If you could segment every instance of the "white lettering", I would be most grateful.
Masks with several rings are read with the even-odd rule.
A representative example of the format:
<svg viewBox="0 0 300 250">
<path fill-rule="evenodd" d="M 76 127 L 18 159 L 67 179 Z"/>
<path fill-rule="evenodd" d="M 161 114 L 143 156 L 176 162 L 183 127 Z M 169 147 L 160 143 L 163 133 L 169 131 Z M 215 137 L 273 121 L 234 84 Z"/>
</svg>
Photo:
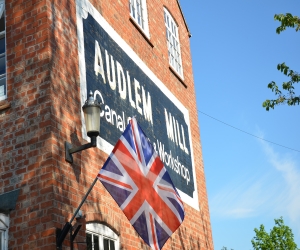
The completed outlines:
<svg viewBox="0 0 300 250">
<path fill-rule="evenodd" d="M 186 142 L 185 131 L 183 125 L 179 124 L 177 120 L 165 109 L 165 116 L 166 126 L 168 138 L 178 146 L 179 144 L 180 149 L 184 151 L 187 154 L 189 154 L 189 151 L 187 147 L 186 146 Z M 175 137 L 175 141 L 174 139 Z"/>
<path fill-rule="evenodd" d="M 104 71 L 103 62 L 102 58 L 101 53 L 100 47 L 97 41 L 95 41 L 95 56 L 94 67 L 95 75 L 98 76 L 98 73 L 102 76 L 103 82 L 106 83 Z"/>
<path fill-rule="evenodd" d="M 118 116 L 117 123 L 117 127 L 120 131 L 124 131 L 124 123 L 122 118 L 119 114 Z M 124 111 L 123 114 L 124 116 Z"/>
<path fill-rule="evenodd" d="M 178 145 L 177 134 L 176 125 L 176 121 L 174 117 L 171 118 L 173 118 L 174 130 L 174 134 L 176 145 Z"/>
<path fill-rule="evenodd" d="M 174 135 L 172 121 L 172 117 L 170 112 L 168 116 L 168 113 L 166 109 L 163 110 L 165 110 L 165 114 L 166 126 L 168 138 L 172 140 L 174 143 Z"/>
<path fill-rule="evenodd" d="M 186 180 L 187 185 L 189 185 L 190 180 L 190 176 L 189 169 L 187 168 L 182 164 L 180 162 L 178 158 L 178 155 L 175 159 L 172 155 L 172 153 L 171 149 L 169 153 L 164 150 L 165 149 L 164 144 L 163 145 L 158 139 L 156 144 L 154 143 L 153 145 L 155 150 L 158 154 L 161 160 L 164 164 L 164 165 L 168 167 L 172 170 L 177 174 L 181 176 L 182 178 Z"/>
<path fill-rule="evenodd" d="M 96 90 L 94 93 L 94 100 L 98 99 L 97 98 L 97 94 L 100 98 L 101 100 L 101 102 L 99 103 L 104 104 L 104 100 L 102 96 L 102 95 L 99 90 Z M 103 117 L 104 115 L 104 111 L 105 110 L 101 109 L 100 117 Z"/>
<path fill-rule="evenodd" d="M 98 41 L 95 41 L 95 51 L 94 70 L 96 75 L 100 74 L 102 78 L 104 83 L 108 82 L 111 90 L 118 91 L 119 96 L 123 100 L 127 100 L 129 105 L 128 105 L 137 110 L 138 113 L 144 116 L 144 119 L 153 125 L 152 103 L 151 96 L 150 92 L 146 91 L 145 85 L 141 84 L 135 77 L 131 83 L 130 72 L 126 70 L 126 76 L 124 68 L 118 61 L 114 60 L 113 56 L 106 50 L 101 51 Z M 118 121 L 117 113 L 112 113 L 111 110 L 105 110 L 105 109 L 101 111 L 101 117 L 105 116 L 111 122 L 118 124 L 117 119 Z M 169 134 L 174 136 L 174 131 L 172 130 Z M 125 129 L 125 126 L 119 125 L 119 127 Z M 103 99 L 99 91 L 98 93 L 100 97 Z M 103 59 L 105 59 L 105 64 L 103 64 Z M 124 124 L 126 122 L 122 119 Z M 119 116 L 122 118 L 122 115 Z M 172 120 L 171 122 L 173 127 Z"/>
<path fill-rule="evenodd" d="M 183 150 L 183 145 L 181 141 L 180 135 L 179 124 L 178 126 L 178 121 L 176 121 L 176 124 L 178 136 L 178 140 L 180 148 Z"/>
<path fill-rule="evenodd" d="M 129 73 L 127 70 L 127 81 L 128 87 L 129 101 L 132 107 L 135 108 L 136 108 L 135 103 L 132 98 L 131 82 Z"/>
<path fill-rule="evenodd" d="M 146 99 L 146 96 L 145 91 L 143 87 L 142 88 L 142 92 L 143 106 L 143 110 L 145 119 L 152 123 L 153 124 L 152 116 L 152 112 L 151 97 L 149 91 Z"/>
<path fill-rule="evenodd" d="M 180 172 L 180 165 L 181 167 L 180 161 L 179 163 L 177 159 L 177 164 L 175 166 L 174 170 L 178 175 Z"/>
<path fill-rule="evenodd" d="M 116 113 L 116 111 L 112 109 L 107 105 L 105 105 L 105 116 L 106 121 L 113 125 L 116 124 L 117 129 L 118 129 L 122 132 L 123 132 L 126 126 L 125 125 L 125 116 L 124 112 L 122 112 L 122 116 Z M 96 89 L 95 93 L 100 96 L 102 100 L 102 104 L 104 104 L 104 102 L 101 93 L 97 90 Z M 104 111 L 100 112 L 103 113 L 102 116 L 104 116 L 104 112 Z M 117 123 L 114 123 L 114 119 L 115 121 Z M 130 119 L 130 118 L 131 117 L 127 118 Z M 101 114 L 99 115 L 101 116 Z"/>
<path fill-rule="evenodd" d="M 118 124 L 117 120 L 117 116 L 116 111 L 111 109 L 111 124 L 114 125 L 114 117 L 117 125 Z"/>
<path fill-rule="evenodd" d="M 186 154 L 189 154 L 189 151 L 186 146 L 185 138 L 185 134 L 183 126 L 181 124 L 181 128 L 183 140 L 184 152 L 185 150 Z"/>
<path fill-rule="evenodd" d="M 155 150 L 158 155 L 157 147 L 156 149 L 156 143 L 153 143 L 154 150 Z"/>
<path fill-rule="evenodd" d="M 127 123 L 128 125 L 131 119 L 131 117 L 128 117 L 127 119 Z"/>
<path fill-rule="evenodd" d="M 141 102 L 141 97 L 139 92 L 140 88 L 140 83 L 135 79 L 134 78 L 135 92 L 136 106 L 137 110 L 141 115 L 143 114 L 142 111 L 141 107 L 139 105 Z"/>
<path fill-rule="evenodd" d="M 117 68 L 117 73 L 118 87 L 120 95 L 120 96 L 122 99 L 126 99 L 127 92 L 126 89 L 126 81 L 123 69 L 120 63 L 118 61 L 116 62 Z"/>
<path fill-rule="evenodd" d="M 160 157 L 160 159 L 163 161 L 161 162 L 165 162 L 164 148 L 164 144 L 161 144 L 161 142 L 157 141 L 158 149 L 158 153 Z"/>
<path fill-rule="evenodd" d="M 112 123 L 111 118 L 111 110 L 109 106 L 107 105 L 105 105 L 105 116 L 106 120 L 110 123 Z"/>
<path fill-rule="evenodd" d="M 107 76 L 109 83 L 110 86 L 112 90 L 115 90 L 116 88 L 116 81 L 115 68 L 113 56 L 109 55 L 106 49 L 105 52 L 106 61 L 107 71 Z M 110 66 L 110 62 L 111 60 L 111 64 Z M 110 61 L 109 59 L 110 56 Z"/>
</svg>

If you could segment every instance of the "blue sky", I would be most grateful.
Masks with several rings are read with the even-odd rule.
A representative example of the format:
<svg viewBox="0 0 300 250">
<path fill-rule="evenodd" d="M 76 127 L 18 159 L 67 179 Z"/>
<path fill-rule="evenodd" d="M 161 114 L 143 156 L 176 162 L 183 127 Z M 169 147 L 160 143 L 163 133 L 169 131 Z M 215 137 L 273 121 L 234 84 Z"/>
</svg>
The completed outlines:
<svg viewBox="0 0 300 250">
<path fill-rule="evenodd" d="M 300 72 L 300 33 L 290 28 L 279 35 L 274 31 L 280 22 L 274 21 L 274 14 L 290 12 L 294 15 L 300 16 L 300 0 L 292 0 L 284 1 L 274 0 L 212 1 L 181 1 L 181 5 L 192 36 L 190 40 L 192 53 L 195 86 L 197 98 L 198 113 L 209 203 L 215 250 L 219 250 L 224 246 L 237 250 L 252 249 L 251 240 L 254 236 L 254 228 L 264 224 L 268 232 L 274 225 L 274 219 L 283 216 L 286 225 L 292 227 L 296 243 L 300 247 L 300 131 L 300 106 L 293 107 L 282 105 L 268 112 L 262 108 L 262 103 L 265 99 L 274 97 L 273 93 L 267 88 L 267 84 L 273 80 L 280 84 L 287 79 L 276 69 L 277 64 L 284 62 L 294 70 Z M 209 115 L 248 133 L 296 150 L 292 150 L 269 143 L 242 132 L 213 119 Z M 300 93 L 299 85 L 296 89 Z"/>
</svg>

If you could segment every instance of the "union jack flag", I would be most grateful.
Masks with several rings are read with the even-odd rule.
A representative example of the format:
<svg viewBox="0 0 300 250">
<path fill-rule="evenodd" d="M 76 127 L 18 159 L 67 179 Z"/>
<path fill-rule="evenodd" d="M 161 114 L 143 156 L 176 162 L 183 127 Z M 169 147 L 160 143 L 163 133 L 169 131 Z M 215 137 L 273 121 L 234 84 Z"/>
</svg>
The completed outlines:
<svg viewBox="0 0 300 250">
<path fill-rule="evenodd" d="M 101 170 L 99 171 L 98 178 L 112 196 L 142 239 L 153 249 L 161 249 L 170 236 L 175 232 L 182 222 L 185 214 L 183 204 L 177 191 L 167 171 L 152 145 L 138 124 L 135 118 L 132 118 Z"/>
</svg>

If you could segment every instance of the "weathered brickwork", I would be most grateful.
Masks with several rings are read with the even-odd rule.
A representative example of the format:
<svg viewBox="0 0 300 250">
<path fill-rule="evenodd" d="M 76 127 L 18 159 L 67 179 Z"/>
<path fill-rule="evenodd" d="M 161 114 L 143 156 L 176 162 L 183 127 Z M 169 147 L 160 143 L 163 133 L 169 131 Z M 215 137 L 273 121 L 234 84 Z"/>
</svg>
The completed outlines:
<svg viewBox="0 0 300 250">
<path fill-rule="evenodd" d="M 81 107 L 76 10 L 75 0 L 6 0 L 6 42 L 7 64 L 7 99 L 0 102 L 0 195 L 17 189 L 21 190 L 14 209 L 10 211 L 9 249 L 56 249 L 56 229 L 61 228 L 72 216 L 108 155 L 97 148 L 92 148 L 73 155 L 74 163 L 70 164 L 65 161 L 64 142 L 68 141 L 75 145 L 80 145 L 87 142 L 82 138 L 80 111 Z M 213 245 L 202 155 L 190 50 L 189 33 L 177 0 L 147 0 L 147 7 L 150 38 L 145 38 L 130 19 L 129 0 L 108 1 L 90 0 L 91 3 L 122 38 L 187 109 L 189 112 L 200 212 L 185 204 L 186 216 L 184 222 L 166 244 L 164 249 L 213 249 Z M 85 242 L 85 222 L 100 222 L 106 224 L 119 235 L 122 249 L 150 249 L 139 237 L 114 201 L 98 181 L 82 207 L 84 218 L 79 222 L 83 225 L 75 241 Z M 180 80 L 169 67 L 168 50 L 166 40 L 166 33 L 163 12 L 163 7 L 167 8 L 178 25 L 183 67 L 184 80 Z M 69 235 L 67 236 L 62 249 L 70 249 Z M 74 249 L 86 249 L 85 244 L 74 244 Z"/>
</svg>

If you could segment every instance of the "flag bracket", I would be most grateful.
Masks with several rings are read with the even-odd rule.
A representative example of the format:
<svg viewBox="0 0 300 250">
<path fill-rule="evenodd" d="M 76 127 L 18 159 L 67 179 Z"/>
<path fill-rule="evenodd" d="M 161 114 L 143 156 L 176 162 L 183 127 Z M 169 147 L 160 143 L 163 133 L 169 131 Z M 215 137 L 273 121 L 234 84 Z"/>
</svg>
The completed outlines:
<svg viewBox="0 0 300 250">
<path fill-rule="evenodd" d="M 71 250 L 75 249 L 74 248 L 73 244 L 76 237 L 82 225 L 78 225 L 73 234 L 72 233 L 73 229 L 72 231 L 73 228 L 71 226 L 70 234 L 71 248 Z"/>
<path fill-rule="evenodd" d="M 70 233 L 71 246 L 73 244 L 73 240 L 74 240 L 81 226 L 81 225 L 78 226 L 75 231 L 73 235 L 72 232 L 72 223 L 73 221 L 87 197 L 96 183 L 98 179 L 97 177 L 96 177 L 79 205 L 69 223 L 67 221 L 62 230 L 58 229 L 57 231 L 56 240 L 56 245 L 57 249 L 61 250 L 62 248 L 62 244 L 69 231 Z"/>
<path fill-rule="evenodd" d="M 56 239 L 56 245 L 57 249 L 61 250 L 62 248 L 62 244 L 66 236 L 70 230 L 72 226 L 70 222 L 66 222 L 66 223 L 61 231 L 59 228 Z"/>
</svg>

